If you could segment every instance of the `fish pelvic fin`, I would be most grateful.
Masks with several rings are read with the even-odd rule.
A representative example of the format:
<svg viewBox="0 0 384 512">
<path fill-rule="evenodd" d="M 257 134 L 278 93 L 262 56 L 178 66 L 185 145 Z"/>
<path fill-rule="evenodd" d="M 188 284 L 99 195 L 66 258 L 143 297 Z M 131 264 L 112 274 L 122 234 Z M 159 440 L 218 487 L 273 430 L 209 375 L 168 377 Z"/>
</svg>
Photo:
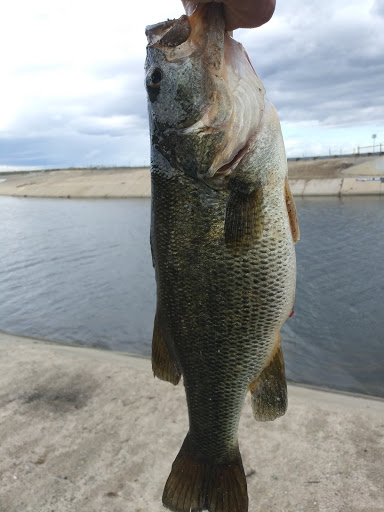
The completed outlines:
<svg viewBox="0 0 384 512">
<path fill-rule="evenodd" d="M 298 222 L 296 206 L 290 189 L 288 180 L 289 179 L 285 178 L 285 198 L 286 204 L 289 220 L 292 236 L 293 242 L 296 243 L 300 240 L 300 231 Z"/>
<path fill-rule="evenodd" d="M 254 418 L 258 421 L 271 421 L 285 414 L 288 402 L 287 395 L 287 388 L 283 355 L 280 340 L 280 333 L 279 335 L 276 350 L 268 365 L 264 369 L 260 375 L 250 386 L 251 396 L 251 400 Z"/>
<path fill-rule="evenodd" d="M 171 356 L 158 322 L 157 315 L 155 316 L 152 343 L 152 369 L 155 377 L 170 382 L 176 386 L 179 382 L 181 377 L 181 373 Z"/>
<path fill-rule="evenodd" d="M 227 204 L 224 228 L 225 236 L 225 242 L 230 251 L 236 254 L 243 253 L 252 248 L 255 244 L 262 236 L 264 220 L 263 209 L 263 190 L 261 185 L 255 185 L 250 188 L 248 184 L 243 182 L 239 179 L 235 179 L 231 188 Z"/>
<path fill-rule="evenodd" d="M 226 461 L 218 463 L 201 455 L 195 450 L 188 434 L 172 466 L 171 472 L 166 483 L 162 499 L 165 507 L 174 512 L 199 512 L 205 510 L 212 512 L 248 512 L 248 499 L 246 479 L 239 450 L 237 448 Z"/>
</svg>

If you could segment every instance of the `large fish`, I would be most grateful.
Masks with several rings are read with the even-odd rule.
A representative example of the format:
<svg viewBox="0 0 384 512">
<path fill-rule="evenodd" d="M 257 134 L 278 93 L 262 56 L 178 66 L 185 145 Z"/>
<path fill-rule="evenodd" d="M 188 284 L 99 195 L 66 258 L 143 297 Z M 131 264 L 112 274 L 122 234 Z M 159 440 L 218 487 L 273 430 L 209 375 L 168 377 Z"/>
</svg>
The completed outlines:
<svg viewBox="0 0 384 512">
<path fill-rule="evenodd" d="M 177 384 L 183 375 L 189 414 L 189 430 L 174 463 L 163 494 L 163 504 L 173 511 L 247 512 L 248 508 L 246 480 L 239 450 L 237 432 L 241 410 L 247 391 L 251 391 L 254 416 L 258 420 L 272 420 L 285 413 L 287 403 L 284 365 L 280 342 L 280 329 L 292 312 L 295 292 L 295 243 L 299 236 L 295 207 L 288 185 L 286 157 L 278 118 L 274 108 L 265 97 L 264 87 L 254 71 L 242 46 L 226 33 L 221 4 L 203 4 L 190 16 L 147 27 L 146 83 L 152 147 L 151 162 L 152 198 L 151 245 L 157 283 L 157 306 L 153 337 L 152 366 L 156 377 Z"/>
</svg>

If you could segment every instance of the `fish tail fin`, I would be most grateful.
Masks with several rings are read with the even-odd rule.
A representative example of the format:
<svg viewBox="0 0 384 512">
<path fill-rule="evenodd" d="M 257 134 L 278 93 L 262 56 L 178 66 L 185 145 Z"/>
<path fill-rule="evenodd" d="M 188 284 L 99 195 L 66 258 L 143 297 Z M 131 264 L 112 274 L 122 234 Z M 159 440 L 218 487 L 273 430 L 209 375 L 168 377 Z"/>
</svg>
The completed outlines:
<svg viewBox="0 0 384 512">
<path fill-rule="evenodd" d="M 194 449 L 188 433 L 174 462 L 163 493 L 163 504 L 173 512 L 198 512 L 205 510 L 212 512 L 248 512 L 248 499 L 246 479 L 240 453 L 238 447 L 226 461 L 215 462 L 197 453 Z"/>
</svg>

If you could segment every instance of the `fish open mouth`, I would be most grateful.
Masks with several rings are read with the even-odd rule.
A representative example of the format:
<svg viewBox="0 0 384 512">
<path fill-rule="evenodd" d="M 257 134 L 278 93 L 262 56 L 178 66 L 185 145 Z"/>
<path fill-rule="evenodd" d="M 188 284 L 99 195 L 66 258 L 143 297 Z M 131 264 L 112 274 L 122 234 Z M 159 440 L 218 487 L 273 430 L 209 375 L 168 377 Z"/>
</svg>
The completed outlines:
<svg viewBox="0 0 384 512">
<path fill-rule="evenodd" d="M 223 20 L 224 12 L 222 7 L 217 4 L 213 7 L 205 3 L 200 3 L 193 11 L 190 15 L 183 15 L 177 19 L 169 20 L 152 25 L 146 26 L 145 33 L 147 37 L 148 45 L 153 46 L 159 46 L 173 48 L 181 45 L 185 42 L 192 36 L 197 47 L 201 41 L 201 36 L 206 30 L 207 24 L 212 25 L 219 18 Z"/>
<path fill-rule="evenodd" d="M 168 47 L 177 47 L 186 41 L 189 37 L 191 33 L 191 27 L 188 16 L 184 15 L 178 19 L 170 20 L 153 25 L 147 26 L 145 32 L 149 45 L 156 45 Z"/>
</svg>

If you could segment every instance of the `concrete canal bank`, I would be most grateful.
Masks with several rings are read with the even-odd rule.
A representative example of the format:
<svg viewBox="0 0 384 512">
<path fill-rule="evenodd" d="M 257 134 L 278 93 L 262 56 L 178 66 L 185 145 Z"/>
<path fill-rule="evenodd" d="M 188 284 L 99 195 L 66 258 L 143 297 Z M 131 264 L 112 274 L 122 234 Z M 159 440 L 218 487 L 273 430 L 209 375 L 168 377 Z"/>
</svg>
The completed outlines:
<svg viewBox="0 0 384 512">
<path fill-rule="evenodd" d="M 348 177 L 344 178 L 322 179 L 290 179 L 289 182 L 293 196 L 347 196 L 370 195 L 384 195 L 384 178 L 376 177 L 366 178 L 368 177 Z"/>
<path fill-rule="evenodd" d="M 160 512 L 165 510 L 161 504 L 162 491 L 172 463 L 187 431 L 187 413 L 182 383 L 176 387 L 153 378 L 149 359 L 121 353 L 49 343 L 0 333 L 0 512 Z M 331 392 L 289 384 L 289 405 L 287 415 L 273 422 L 258 423 L 253 420 L 249 395 L 244 406 L 240 425 L 239 438 L 248 485 L 251 512 L 380 512 L 384 501 L 383 461 L 384 457 L 384 400 Z"/>
<path fill-rule="evenodd" d="M 94 198 L 109 198 L 150 197 L 151 190 L 149 168 L 128 168 L 80 169 L 8 174 L 1 177 L 6 180 L 0 183 L 0 195 L 28 197 Z M 300 196 L 341 196 L 364 195 L 384 195 L 384 156 L 377 158 L 347 158 L 343 160 L 317 160 L 311 161 L 289 162 L 289 180 L 293 195 Z"/>
</svg>

